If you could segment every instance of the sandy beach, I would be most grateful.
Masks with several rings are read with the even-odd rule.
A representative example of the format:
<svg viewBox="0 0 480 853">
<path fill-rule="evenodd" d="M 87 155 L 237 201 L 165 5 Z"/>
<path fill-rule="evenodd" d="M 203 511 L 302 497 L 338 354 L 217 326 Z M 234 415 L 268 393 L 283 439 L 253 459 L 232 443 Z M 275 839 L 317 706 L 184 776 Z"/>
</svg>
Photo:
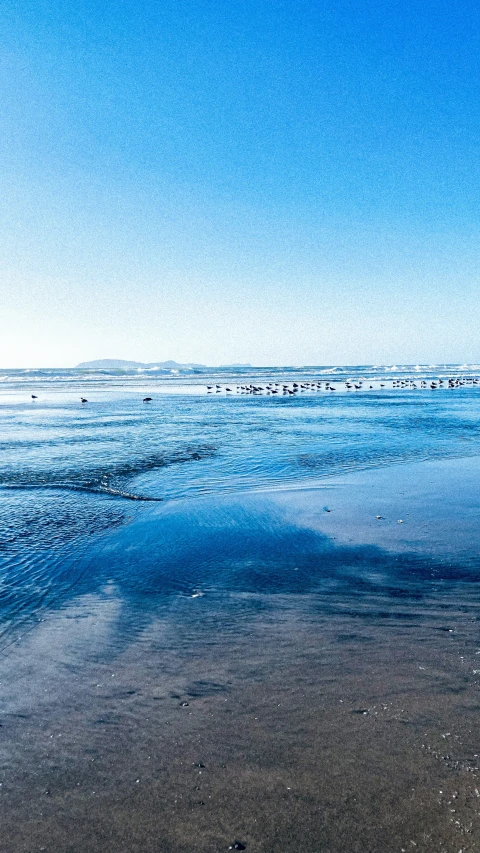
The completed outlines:
<svg viewBox="0 0 480 853">
<path fill-rule="evenodd" d="M 1 746 L 2 852 L 99 851 L 103 853 L 221 851 L 238 842 L 249 851 L 424 851 L 452 853 L 478 849 L 480 788 L 477 725 L 479 682 L 477 534 L 473 522 L 479 499 L 476 459 L 397 466 L 335 478 L 310 489 L 261 491 L 158 506 L 97 542 L 72 595 L 28 625 L 20 639 L 3 650 L 0 667 L 2 689 Z"/>
</svg>

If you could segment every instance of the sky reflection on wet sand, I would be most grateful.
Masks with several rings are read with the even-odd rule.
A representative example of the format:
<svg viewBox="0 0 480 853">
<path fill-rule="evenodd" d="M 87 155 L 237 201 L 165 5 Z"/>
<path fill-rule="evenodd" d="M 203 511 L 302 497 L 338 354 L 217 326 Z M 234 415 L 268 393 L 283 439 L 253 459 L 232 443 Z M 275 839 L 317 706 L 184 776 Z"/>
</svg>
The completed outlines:
<svg viewBox="0 0 480 853">
<path fill-rule="evenodd" d="M 3 783 L 10 851 L 36 848 L 79 850 L 223 850 L 238 836 L 253 850 L 331 850 L 400 849 L 413 841 L 427 851 L 455 850 L 476 828 L 477 747 L 474 728 L 478 704 L 478 568 L 474 530 L 465 538 L 465 506 L 478 503 L 475 471 L 465 477 L 465 462 L 445 461 L 350 475 L 319 489 L 251 493 L 181 502 L 150 509 L 128 525 L 109 531 L 88 556 L 88 567 L 78 584 L 16 643 L 5 650 L 1 664 Z M 394 521 L 402 485 L 416 531 Z M 433 524 L 434 496 L 442 482 L 443 510 Z M 385 519 L 370 518 L 373 506 L 378 504 Z"/>
</svg>

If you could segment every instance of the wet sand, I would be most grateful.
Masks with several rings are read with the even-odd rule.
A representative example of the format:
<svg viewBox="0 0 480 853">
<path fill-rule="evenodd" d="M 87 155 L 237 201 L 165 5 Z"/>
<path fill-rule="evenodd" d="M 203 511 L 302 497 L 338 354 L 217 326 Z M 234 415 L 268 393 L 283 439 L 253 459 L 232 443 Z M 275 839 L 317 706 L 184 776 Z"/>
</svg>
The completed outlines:
<svg viewBox="0 0 480 853">
<path fill-rule="evenodd" d="M 74 590 L 26 631 L 20 641 L 4 649 L 0 662 L 2 713 L 0 721 L 2 852 L 175 853 L 225 851 L 238 840 L 249 851 L 323 851 L 465 853 L 480 847 L 480 740 L 478 723 L 480 671 L 478 534 L 474 526 L 480 493 L 477 459 L 395 467 L 334 479 L 315 488 L 185 501 L 140 513 L 135 521 L 101 540 Z"/>
</svg>

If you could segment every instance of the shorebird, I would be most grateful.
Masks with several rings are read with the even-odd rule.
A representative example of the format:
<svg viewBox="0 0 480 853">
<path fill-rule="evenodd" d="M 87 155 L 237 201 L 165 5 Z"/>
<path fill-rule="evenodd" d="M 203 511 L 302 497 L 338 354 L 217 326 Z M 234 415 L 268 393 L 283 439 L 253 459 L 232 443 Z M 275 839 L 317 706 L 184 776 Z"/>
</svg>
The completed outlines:
<svg viewBox="0 0 480 853">
<path fill-rule="evenodd" d="M 143 403 L 152 401 L 152 398 L 150 397 L 146 397 L 144 398 L 143 399 Z"/>
<path fill-rule="evenodd" d="M 81 403 L 86 403 L 89 401 L 86 398 L 82 397 L 81 399 Z"/>
</svg>

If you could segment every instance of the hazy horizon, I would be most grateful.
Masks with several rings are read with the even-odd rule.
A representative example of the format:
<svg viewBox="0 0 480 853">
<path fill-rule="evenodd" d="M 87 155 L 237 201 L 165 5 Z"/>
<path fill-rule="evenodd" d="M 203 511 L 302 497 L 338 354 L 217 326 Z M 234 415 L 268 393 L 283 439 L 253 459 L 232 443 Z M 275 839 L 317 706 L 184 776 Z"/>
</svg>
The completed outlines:
<svg viewBox="0 0 480 853">
<path fill-rule="evenodd" d="M 148 362 L 143 362 L 132 359 L 124 359 L 106 358 L 104 359 L 92 359 L 74 364 L 46 364 L 4 367 L 0 365 L 0 370 L 5 371 L 65 370 L 88 369 L 101 369 L 99 362 L 120 362 L 133 367 L 153 367 L 171 364 L 171 366 L 195 369 L 227 369 L 232 368 L 249 370 L 264 369 L 280 370 L 284 368 L 289 369 L 341 368 L 346 370 L 363 368 L 392 370 L 396 368 L 401 369 L 405 368 L 415 370 L 415 368 L 428 369 L 456 368 L 460 369 L 469 369 L 480 368 L 480 362 L 474 362 L 460 361 L 450 362 L 442 360 L 435 362 L 431 360 L 411 362 L 392 361 L 382 362 L 368 361 L 360 363 L 337 362 L 329 361 L 321 363 L 308 362 L 300 363 L 234 363 L 208 364 L 191 361 L 187 362 L 180 362 L 175 359 L 155 360 Z M 110 364 L 111 370 L 115 366 Z"/>
</svg>

